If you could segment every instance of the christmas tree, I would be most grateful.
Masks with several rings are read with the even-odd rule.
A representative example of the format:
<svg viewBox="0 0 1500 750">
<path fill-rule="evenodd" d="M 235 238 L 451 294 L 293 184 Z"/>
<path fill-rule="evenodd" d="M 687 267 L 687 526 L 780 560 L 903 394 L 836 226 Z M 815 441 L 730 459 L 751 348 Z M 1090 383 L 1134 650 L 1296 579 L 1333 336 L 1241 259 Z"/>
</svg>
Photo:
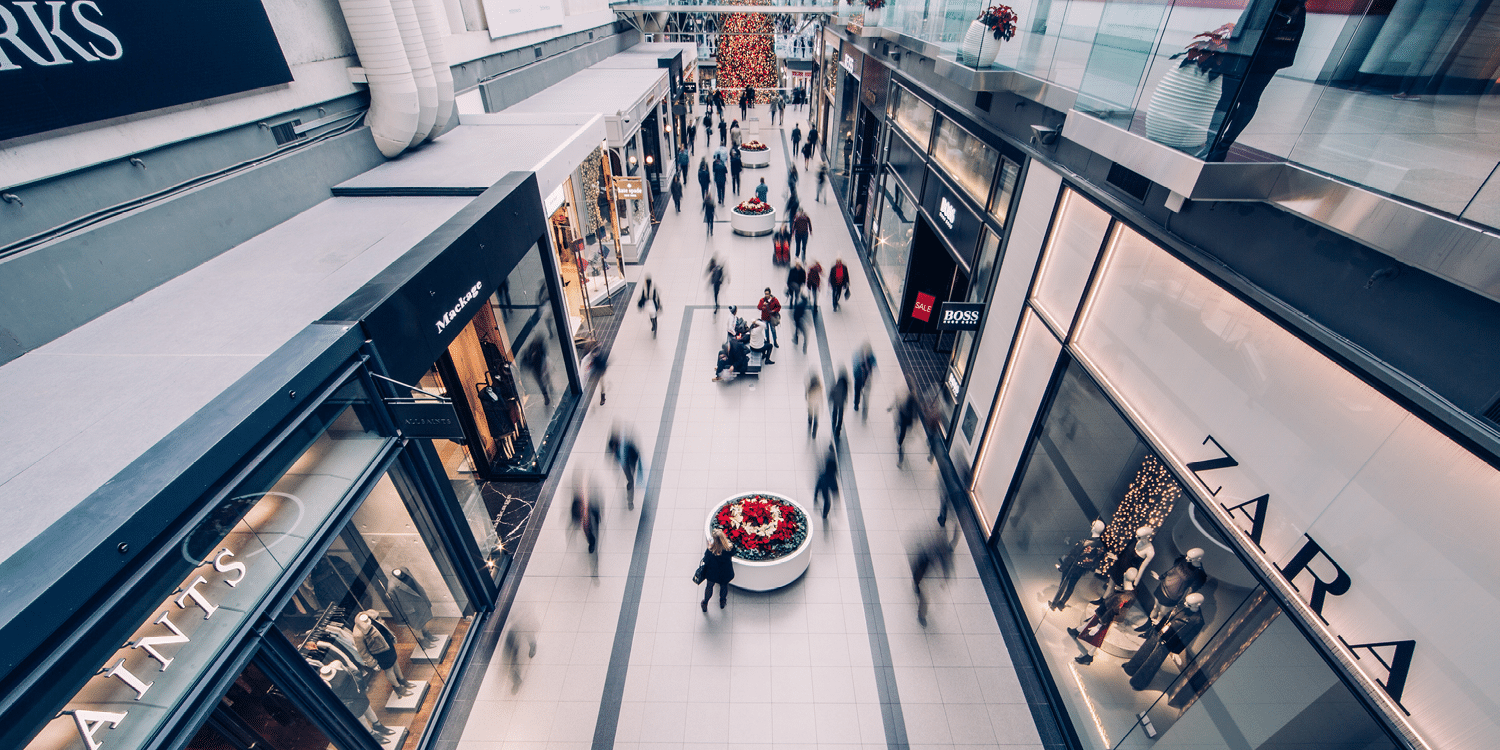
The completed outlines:
<svg viewBox="0 0 1500 750">
<path fill-rule="evenodd" d="M 1144 525 L 1159 529 L 1182 494 L 1182 488 L 1167 468 L 1153 455 L 1147 455 L 1104 531 L 1102 538 L 1111 554 L 1099 570 L 1106 570 L 1117 555 L 1135 542 L 1137 530 Z"/>
<path fill-rule="evenodd" d="M 735 13 L 726 15 L 721 25 L 717 57 L 717 71 L 718 87 L 726 90 L 726 102 L 732 105 L 737 101 L 739 90 L 748 85 L 754 87 L 758 93 L 757 100 L 764 101 L 765 92 L 778 84 L 777 66 L 774 49 L 773 24 L 770 15 L 758 13 Z M 769 5 L 769 0 L 740 0 L 732 4 L 755 5 Z"/>
</svg>

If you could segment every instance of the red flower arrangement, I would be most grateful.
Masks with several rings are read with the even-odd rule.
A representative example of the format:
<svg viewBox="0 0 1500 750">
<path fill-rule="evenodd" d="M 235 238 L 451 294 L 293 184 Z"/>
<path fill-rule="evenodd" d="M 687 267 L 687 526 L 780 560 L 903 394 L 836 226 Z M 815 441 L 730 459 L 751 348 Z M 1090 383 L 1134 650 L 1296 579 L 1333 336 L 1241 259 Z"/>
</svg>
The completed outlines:
<svg viewBox="0 0 1500 750">
<path fill-rule="evenodd" d="M 795 505 L 781 498 L 759 495 L 746 495 L 727 502 L 717 510 L 711 523 L 711 529 L 722 530 L 735 546 L 734 556 L 747 561 L 765 561 L 785 557 L 801 547 L 807 536 L 808 522 L 804 513 Z"/>
<path fill-rule="evenodd" d="M 760 201 L 758 198 L 753 197 L 735 206 L 734 211 L 741 214 L 748 215 L 760 215 L 771 213 L 774 209 L 769 203 Z"/>
<path fill-rule="evenodd" d="M 1235 23 L 1227 23 L 1217 29 L 1195 35 L 1185 51 L 1172 56 L 1170 60 L 1185 57 L 1178 67 L 1194 65 L 1207 74 L 1210 81 L 1222 74 L 1228 56 L 1224 55 L 1228 48 L 1228 42 L 1235 28 Z"/>
<path fill-rule="evenodd" d="M 865 4 L 868 10 L 874 11 L 883 8 L 886 4 L 886 0 L 865 0 Z"/>
<path fill-rule="evenodd" d="M 1012 39 L 1016 30 L 1017 14 L 1007 5 L 996 5 L 986 9 L 977 20 L 990 29 L 995 39 L 1008 41 Z"/>
<path fill-rule="evenodd" d="M 740 147 L 741 150 L 756 151 L 763 151 L 769 149 L 766 145 L 758 141 L 753 140 L 742 143 Z"/>
</svg>

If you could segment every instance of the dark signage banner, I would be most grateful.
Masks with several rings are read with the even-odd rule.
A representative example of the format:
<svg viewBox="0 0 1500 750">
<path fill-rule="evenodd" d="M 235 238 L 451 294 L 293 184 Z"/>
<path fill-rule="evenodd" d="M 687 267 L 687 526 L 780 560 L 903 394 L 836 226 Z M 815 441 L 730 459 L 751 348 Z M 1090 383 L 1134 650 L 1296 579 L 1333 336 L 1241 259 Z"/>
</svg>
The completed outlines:
<svg viewBox="0 0 1500 750">
<path fill-rule="evenodd" d="M 937 330 L 968 331 L 977 331 L 983 316 L 984 303 L 972 303 L 942 302 L 939 308 L 939 314 L 937 325 Z"/>
<path fill-rule="evenodd" d="M 260 0 L 82 0 L 41 2 L 0 0 L 0 102 L 0 140 L 291 82 L 292 76 Z"/>
<path fill-rule="evenodd" d="M 413 403 L 387 403 L 397 427 L 405 438 L 432 438 L 456 440 L 463 440 L 464 436 L 454 407 L 451 402 L 421 401 Z"/>
</svg>

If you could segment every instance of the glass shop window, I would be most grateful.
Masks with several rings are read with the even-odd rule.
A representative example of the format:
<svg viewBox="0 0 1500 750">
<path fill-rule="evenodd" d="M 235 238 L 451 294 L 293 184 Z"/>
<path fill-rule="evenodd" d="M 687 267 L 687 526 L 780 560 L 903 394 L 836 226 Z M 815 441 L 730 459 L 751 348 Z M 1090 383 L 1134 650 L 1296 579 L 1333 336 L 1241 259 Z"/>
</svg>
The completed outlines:
<svg viewBox="0 0 1500 750">
<path fill-rule="evenodd" d="M 326 750 L 337 747 L 294 701 L 259 668 L 252 664 L 239 675 L 208 719 L 186 746 L 186 750 Z"/>
<path fill-rule="evenodd" d="M 979 204 L 984 204 L 989 197 L 991 186 L 1000 158 L 998 151 L 986 145 L 950 120 L 941 119 L 938 126 L 937 137 L 932 150 L 933 159 L 943 167 L 945 172 Z"/>
<path fill-rule="evenodd" d="M 897 180 L 888 176 L 882 182 L 882 207 L 878 222 L 872 229 L 873 237 L 872 261 L 891 309 L 899 310 L 908 267 L 917 213 L 916 203 L 900 188 Z"/>
<path fill-rule="evenodd" d="M 990 200 L 989 212 L 1004 228 L 1008 218 L 1012 200 L 1019 178 L 1020 165 L 1007 158 L 1002 158 L 1000 174 Z"/>
<path fill-rule="evenodd" d="M 907 134 L 922 152 L 926 152 L 930 144 L 932 127 L 935 111 L 931 106 L 900 86 L 893 86 L 891 90 L 891 111 L 894 121 L 901 130 Z"/>
<path fill-rule="evenodd" d="M 471 622 L 471 608 L 450 563 L 416 505 L 415 491 L 395 472 L 382 477 L 277 617 L 277 626 L 355 719 L 384 747 L 416 747 L 438 696 L 449 676 L 461 642 Z"/>
<path fill-rule="evenodd" d="M 996 543 L 1028 621 L 1084 747 L 1099 749 L 1133 747 L 1308 747 L 1371 750 L 1397 747 L 1219 534 L 1154 450 L 1137 434 L 1077 361 L 1068 364 L 1024 464 L 1017 491 L 1007 504 Z"/>
<path fill-rule="evenodd" d="M 181 574 L 160 587 L 161 601 L 144 621 L 54 719 L 26 746 L 27 750 L 87 750 L 91 742 L 107 749 L 144 747 L 203 678 L 204 673 L 244 625 L 248 615 L 278 583 L 308 541 L 351 490 L 357 478 L 378 455 L 386 440 L 378 435 L 367 394 L 357 381 L 348 382 L 320 405 L 182 541 Z M 75 717 L 95 717 L 81 723 Z"/>
<path fill-rule="evenodd" d="M 443 460 L 452 480 L 464 482 L 503 475 L 540 472 L 568 418 L 576 395 L 572 388 L 540 249 L 535 245 L 523 257 L 500 288 L 475 315 L 452 344 L 425 383 L 442 386 L 437 391 L 454 401 L 456 408 L 467 415 L 471 440 L 467 454 L 450 449 Z M 455 485 L 463 499 L 466 488 Z"/>
</svg>

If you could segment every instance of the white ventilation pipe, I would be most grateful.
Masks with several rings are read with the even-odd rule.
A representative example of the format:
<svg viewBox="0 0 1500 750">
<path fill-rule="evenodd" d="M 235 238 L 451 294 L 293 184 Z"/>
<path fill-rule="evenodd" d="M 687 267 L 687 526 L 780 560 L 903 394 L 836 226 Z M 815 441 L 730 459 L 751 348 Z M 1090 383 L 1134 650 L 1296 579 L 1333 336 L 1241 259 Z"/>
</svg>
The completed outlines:
<svg viewBox="0 0 1500 750">
<path fill-rule="evenodd" d="M 455 88 L 450 66 L 446 54 L 441 13 L 437 0 L 413 0 L 437 87 L 437 109 L 434 126 L 427 139 L 439 137 L 453 118 L 455 103 Z"/>
<path fill-rule="evenodd" d="M 366 119 L 378 148 L 388 158 L 394 158 L 409 146 L 418 127 L 420 109 L 417 85 L 390 0 L 338 0 L 369 84 L 371 95 L 371 107 Z"/>
<path fill-rule="evenodd" d="M 409 145 L 415 145 L 424 141 L 431 132 L 436 121 L 438 97 L 436 80 L 433 74 L 424 39 L 413 0 L 390 0 L 405 49 L 417 86 L 419 102 L 419 123 Z"/>
</svg>

